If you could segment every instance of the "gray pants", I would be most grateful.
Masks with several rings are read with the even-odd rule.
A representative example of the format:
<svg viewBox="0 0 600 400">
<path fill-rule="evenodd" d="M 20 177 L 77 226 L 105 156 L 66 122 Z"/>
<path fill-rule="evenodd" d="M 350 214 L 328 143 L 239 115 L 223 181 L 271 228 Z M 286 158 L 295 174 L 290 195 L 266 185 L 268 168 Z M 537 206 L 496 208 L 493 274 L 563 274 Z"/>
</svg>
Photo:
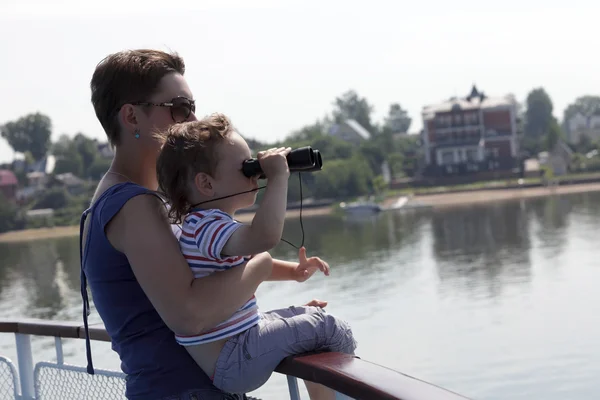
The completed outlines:
<svg viewBox="0 0 600 400">
<path fill-rule="evenodd" d="M 230 393 L 246 393 L 257 389 L 267 382 L 277 365 L 287 356 L 316 351 L 321 352 L 327 351 L 353 354 L 357 344 L 347 323 L 327 313 L 320 307 L 292 307 L 262 313 L 259 323 L 247 330 L 229 339 L 225 344 L 219 356 L 216 364 L 213 383 L 217 388 Z"/>
</svg>

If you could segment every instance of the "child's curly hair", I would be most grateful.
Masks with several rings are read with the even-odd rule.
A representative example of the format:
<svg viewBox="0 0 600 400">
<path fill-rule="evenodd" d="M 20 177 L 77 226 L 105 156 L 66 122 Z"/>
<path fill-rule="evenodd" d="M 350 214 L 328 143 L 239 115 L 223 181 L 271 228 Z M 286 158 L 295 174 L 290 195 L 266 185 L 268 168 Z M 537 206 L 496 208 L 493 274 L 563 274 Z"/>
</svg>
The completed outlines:
<svg viewBox="0 0 600 400">
<path fill-rule="evenodd" d="M 185 214 L 189 212 L 192 205 L 188 199 L 193 178 L 197 173 L 203 172 L 213 176 L 218 160 L 216 145 L 223 141 L 230 133 L 234 129 L 228 117 L 219 113 L 215 113 L 200 120 L 187 122 L 171 125 L 167 130 L 156 135 L 162 146 L 157 162 L 157 174 L 159 189 L 167 199 L 170 206 L 169 217 L 173 223 L 181 223 Z"/>
</svg>

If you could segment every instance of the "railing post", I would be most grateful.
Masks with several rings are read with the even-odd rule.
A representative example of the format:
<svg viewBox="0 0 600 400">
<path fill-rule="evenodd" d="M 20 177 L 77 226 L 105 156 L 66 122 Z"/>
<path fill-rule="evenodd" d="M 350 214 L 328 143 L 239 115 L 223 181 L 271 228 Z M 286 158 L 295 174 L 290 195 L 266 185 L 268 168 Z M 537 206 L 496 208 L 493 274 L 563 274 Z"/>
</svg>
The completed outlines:
<svg viewBox="0 0 600 400">
<path fill-rule="evenodd" d="M 290 375 L 286 375 L 287 378 L 289 391 L 291 400 L 300 400 L 300 396 L 299 389 L 296 377 Z"/>
<path fill-rule="evenodd" d="M 56 350 L 57 364 L 61 365 L 64 364 L 64 359 L 62 343 L 62 338 L 58 337 L 55 337 L 55 346 Z"/>
<path fill-rule="evenodd" d="M 34 378 L 33 374 L 34 370 L 33 364 L 30 335 L 15 333 L 16 344 L 18 364 L 19 376 L 21 391 L 21 398 L 24 400 L 34 400 Z"/>
</svg>

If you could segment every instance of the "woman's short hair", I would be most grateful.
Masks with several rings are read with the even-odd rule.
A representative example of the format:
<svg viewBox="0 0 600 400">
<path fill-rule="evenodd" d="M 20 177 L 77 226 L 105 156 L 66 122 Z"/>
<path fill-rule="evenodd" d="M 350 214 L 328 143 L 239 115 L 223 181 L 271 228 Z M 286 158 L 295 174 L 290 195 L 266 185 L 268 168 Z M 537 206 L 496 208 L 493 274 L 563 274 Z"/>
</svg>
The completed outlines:
<svg viewBox="0 0 600 400">
<path fill-rule="evenodd" d="M 111 54 L 106 57 L 97 65 L 90 83 L 91 89 L 91 99 L 96 115 L 107 135 L 109 143 L 114 146 L 119 143 L 120 128 L 118 118 L 118 110 L 125 104 L 138 101 L 147 101 L 155 92 L 159 83 L 164 76 L 170 73 L 178 73 L 183 75 L 185 71 L 185 65 L 183 59 L 176 53 L 167 53 L 162 51 L 149 49 L 139 49 L 123 51 Z"/>
</svg>

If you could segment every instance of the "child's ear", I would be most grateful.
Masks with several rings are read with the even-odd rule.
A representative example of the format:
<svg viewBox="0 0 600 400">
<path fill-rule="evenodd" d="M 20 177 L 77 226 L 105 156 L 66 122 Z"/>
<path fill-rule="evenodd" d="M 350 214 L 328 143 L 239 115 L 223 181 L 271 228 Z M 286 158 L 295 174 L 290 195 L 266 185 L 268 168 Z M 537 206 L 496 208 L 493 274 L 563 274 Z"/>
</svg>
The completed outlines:
<svg viewBox="0 0 600 400">
<path fill-rule="evenodd" d="M 213 178 L 209 175 L 203 172 L 201 172 L 196 174 L 194 178 L 194 184 L 197 190 L 204 196 L 209 197 L 213 197 L 214 195 L 213 182 Z"/>
</svg>

